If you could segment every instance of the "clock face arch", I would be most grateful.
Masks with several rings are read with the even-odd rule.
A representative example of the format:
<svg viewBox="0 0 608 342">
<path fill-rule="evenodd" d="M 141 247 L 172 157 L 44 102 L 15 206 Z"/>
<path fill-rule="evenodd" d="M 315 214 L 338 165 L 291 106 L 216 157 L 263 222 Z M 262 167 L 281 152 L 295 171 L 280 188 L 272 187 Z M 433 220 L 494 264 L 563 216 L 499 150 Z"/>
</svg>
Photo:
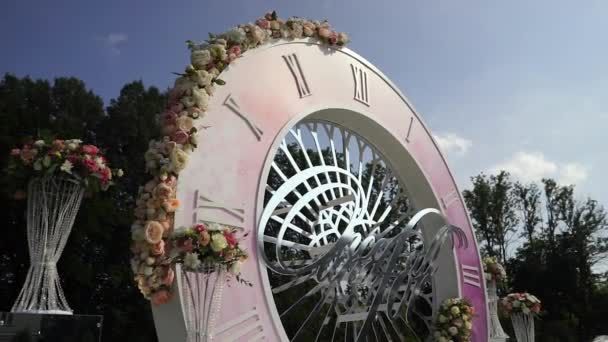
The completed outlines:
<svg viewBox="0 0 608 342">
<path fill-rule="evenodd" d="M 199 147 L 191 156 L 188 166 L 180 175 L 176 196 L 183 204 L 175 215 L 175 227 L 183 226 L 198 222 L 216 222 L 242 228 L 250 234 L 243 244 L 250 252 L 252 259 L 244 265 L 242 276 L 255 285 L 250 288 L 233 283 L 227 288 L 214 332 L 219 340 L 287 340 L 296 333 L 284 326 L 277 308 L 278 303 L 272 291 L 272 270 L 267 269 L 258 242 L 263 236 L 260 223 L 267 203 L 266 188 L 273 161 L 282 141 L 296 124 L 324 124 L 360 138 L 359 142 L 373 148 L 384 164 L 394 175 L 399 188 L 405 189 L 411 208 L 437 208 L 447 216 L 448 222 L 463 229 L 469 243 L 469 248 L 444 248 L 438 260 L 440 269 L 432 281 L 433 307 L 439 299 L 464 295 L 472 300 L 478 314 L 475 320 L 474 339 L 483 342 L 487 337 L 487 320 L 485 291 L 479 256 L 470 223 L 452 177 L 430 134 L 406 100 L 383 75 L 363 59 L 347 49 L 330 50 L 303 40 L 278 43 L 250 51 L 230 66 L 221 76 L 227 84 L 216 89 L 207 116 L 202 121 Z M 184 326 L 177 295 L 172 303 L 153 309 L 159 337 L 175 337 L 176 326 Z M 441 222 L 437 219 L 424 219 L 423 241 L 429 239 Z M 359 200 L 371 201 L 373 196 L 360 196 Z M 319 140 L 321 145 L 330 143 L 327 137 Z M 354 172 L 353 185 L 359 175 Z M 338 224 L 338 233 L 345 230 Z M 315 143 L 309 137 L 305 143 Z M 342 214 L 349 216 L 347 207 Z M 344 199 L 336 195 L 338 202 Z"/>
</svg>

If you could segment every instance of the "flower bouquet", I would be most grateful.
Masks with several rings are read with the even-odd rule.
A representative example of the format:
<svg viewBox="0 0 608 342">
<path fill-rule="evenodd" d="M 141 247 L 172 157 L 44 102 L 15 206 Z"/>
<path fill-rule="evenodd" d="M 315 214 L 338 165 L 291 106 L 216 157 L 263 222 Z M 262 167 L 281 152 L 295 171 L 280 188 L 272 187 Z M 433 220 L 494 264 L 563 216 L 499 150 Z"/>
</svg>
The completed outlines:
<svg viewBox="0 0 608 342">
<path fill-rule="evenodd" d="M 517 341 L 524 342 L 534 341 L 534 316 L 540 313 L 541 307 L 541 301 L 536 297 L 528 293 L 513 293 L 508 295 L 501 300 L 501 304 L 505 312 L 510 315 Z"/>
<path fill-rule="evenodd" d="M 30 259 L 30 266 L 25 283 L 12 309 L 13 312 L 72 314 L 63 293 L 56 266 L 69 236 L 84 193 L 93 193 L 106 190 L 112 185 L 112 175 L 119 177 L 124 173 L 119 169 L 115 170 L 111 169 L 99 148 L 93 145 L 85 145 L 78 139 L 64 140 L 57 139 L 52 141 L 39 140 L 27 142 L 23 146 L 11 150 L 7 173 L 12 179 L 10 190 L 16 200 L 28 197 L 27 218 L 27 230 Z"/>
<path fill-rule="evenodd" d="M 204 225 L 200 224 L 192 227 L 176 230 L 170 238 L 172 244 L 171 257 L 179 266 L 178 286 L 182 300 L 182 307 L 186 321 L 188 341 L 193 342 L 205 341 L 212 338 L 211 330 L 220 307 L 223 289 L 227 277 L 234 276 L 239 282 L 252 285 L 240 277 L 241 265 L 248 257 L 247 252 L 239 247 L 239 242 L 236 236 L 236 231 L 226 226 L 215 224 Z"/>
<path fill-rule="evenodd" d="M 506 281 L 507 276 L 504 267 L 493 257 L 483 257 L 483 263 L 485 279 L 489 282 L 502 283 L 500 282 Z"/>
<path fill-rule="evenodd" d="M 475 312 L 474 308 L 469 301 L 463 298 L 453 298 L 451 299 L 446 299 L 442 304 L 439 310 L 437 317 L 434 335 L 435 341 L 440 342 L 459 342 L 470 341 L 473 326 L 472 323 L 472 319 Z"/>
<path fill-rule="evenodd" d="M 505 340 L 509 337 L 504 331 L 500 323 L 498 315 L 498 308 L 497 283 L 501 283 L 506 281 L 506 272 L 503 266 L 493 257 L 486 257 L 482 259 L 484 270 L 484 275 L 486 280 L 489 303 L 490 317 L 490 337 L 501 340 Z"/>
</svg>

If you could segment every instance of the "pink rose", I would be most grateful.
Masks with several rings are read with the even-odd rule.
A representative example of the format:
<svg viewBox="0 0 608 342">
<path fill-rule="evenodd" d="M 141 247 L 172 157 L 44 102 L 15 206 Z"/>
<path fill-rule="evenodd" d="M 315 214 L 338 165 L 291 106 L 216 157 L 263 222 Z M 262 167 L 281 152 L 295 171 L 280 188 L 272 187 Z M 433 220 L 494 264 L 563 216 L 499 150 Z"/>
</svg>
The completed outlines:
<svg viewBox="0 0 608 342">
<path fill-rule="evenodd" d="M 162 134 L 165 135 L 170 135 L 175 131 L 176 127 L 174 124 L 166 124 L 168 125 L 163 125 L 162 130 Z"/>
<path fill-rule="evenodd" d="M 172 140 L 179 144 L 185 144 L 187 141 L 188 143 L 189 135 L 189 134 L 181 130 L 177 130 L 171 135 Z"/>
<path fill-rule="evenodd" d="M 168 111 L 164 113 L 164 119 L 165 125 L 175 124 L 175 122 L 177 118 L 177 114 L 171 111 Z"/>
<path fill-rule="evenodd" d="M 103 183 L 107 183 L 111 178 L 112 174 L 110 169 L 106 167 L 98 170 L 97 173 L 101 178 L 101 182 Z"/>
<path fill-rule="evenodd" d="M 265 19 L 260 19 L 256 20 L 256 25 L 263 29 L 270 29 L 270 24 L 269 20 Z"/>
<path fill-rule="evenodd" d="M 65 145 L 64 140 L 58 139 L 57 139 L 52 142 L 53 147 L 54 147 L 59 150 L 63 150 L 65 147 Z"/>
<path fill-rule="evenodd" d="M 153 245 L 151 249 L 151 253 L 154 255 L 160 255 L 164 254 L 165 248 L 165 242 L 162 240 L 157 243 L 158 244 Z"/>
<path fill-rule="evenodd" d="M 26 164 L 27 165 L 32 162 L 35 156 L 37 155 L 38 151 L 35 149 L 30 149 L 26 147 L 27 148 L 22 149 L 21 152 L 21 158 L 25 165 Z"/>
<path fill-rule="evenodd" d="M 90 159 L 84 159 L 83 158 L 82 163 L 89 172 L 93 173 L 97 171 L 98 170 L 98 166 L 96 162 L 94 160 Z"/>
<path fill-rule="evenodd" d="M 273 13 L 271 12 L 267 12 L 264 17 L 267 20 L 272 20 L 273 18 Z"/>
<path fill-rule="evenodd" d="M 99 150 L 96 146 L 92 145 L 83 145 L 82 147 L 82 151 L 85 153 L 93 156 L 98 154 Z"/>
<path fill-rule="evenodd" d="M 234 248 L 237 245 L 238 241 L 237 239 L 232 232 L 224 231 L 224 233 L 223 234 L 230 248 Z"/>
<path fill-rule="evenodd" d="M 12 148 L 10 155 L 13 156 L 19 156 L 21 154 L 21 150 L 17 148 L 13 149 Z"/>
<path fill-rule="evenodd" d="M 168 267 L 166 272 L 162 280 L 162 284 L 167 286 L 171 286 L 173 283 L 175 275 L 174 270 L 173 272 L 172 268 Z"/>
<path fill-rule="evenodd" d="M 331 33 L 331 31 L 327 28 L 322 27 L 318 29 L 318 34 L 321 38 L 328 39 L 330 37 Z"/>
<path fill-rule="evenodd" d="M 184 240 L 182 245 L 182 249 L 187 252 L 191 252 L 193 249 L 193 244 L 191 239 L 186 239 L 188 240 Z"/>
<path fill-rule="evenodd" d="M 169 198 L 173 192 L 173 190 L 169 185 L 162 183 L 161 183 L 156 186 L 154 193 L 155 197 L 163 199 Z"/>
<path fill-rule="evenodd" d="M 194 227 L 194 228 L 196 231 L 201 232 L 207 230 L 207 227 L 206 226 L 202 224 L 199 224 Z"/>
<path fill-rule="evenodd" d="M 201 231 L 199 234 L 199 242 L 202 246 L 206 246 L 210 243 L 211 237 L 208 231 L 204 230 L 206 231 Z"/>
<path fill-rule="evenodd" d="M 151 300 L 154 305 L 161 305 L 167 303 L 170 299 L 170 292 L 164 289 L 160 289 L 162 290 L 157 291 L 152 294 L 152 296 Z"/>
<path fill-rule="evenodd" d="M 336 32 L 331 32 L 331 33 L 328 39 L 330 45 L 334 45 L 336 44 L 338 40 L 338 36 Z"/>
</svg>

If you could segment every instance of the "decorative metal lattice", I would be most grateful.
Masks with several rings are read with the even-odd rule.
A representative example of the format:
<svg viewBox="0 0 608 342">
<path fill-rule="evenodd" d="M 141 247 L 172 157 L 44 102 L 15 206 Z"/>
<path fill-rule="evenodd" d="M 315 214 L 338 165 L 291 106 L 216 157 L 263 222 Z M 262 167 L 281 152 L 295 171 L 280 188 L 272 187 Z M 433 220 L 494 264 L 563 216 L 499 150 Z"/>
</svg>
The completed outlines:
<svg viewBox="0 0 608 342">
<path fill-rule="evenodd" d="M 292 128 L 282 142 L 271 166 L 266 188 L 265 204 L 258 231 L 258 247 L 267 267 L 274 300 L 286 332 L 291 340 L 314 341 L 377 341 L 404 340 L 412 338 L 424 339 L 430 333 L 434 315 L 432 278 L 437 269 L 436 259 L 443 244 L 455 233 L 462 243 L 466 241 L 461 230 L 448 225 L 441 227 L 430 241 L 422 238 L 420 221 L 430 215 L 441 215 L 437 209 L 426 209 L 416 212 L 399 178 L 377 149 L 361 137 L 346 128 L 322 121 L 303 121 Z"/>
<path fill-rule="evenodd" d="M 194 272 L 184 271 L 179 263 L 176 268 L 177 274 L 177 283 L 180 294 L 182 311 L 185 319 L 187 338 L 187 342 L 204 342 L 213 340 L 213 329 L 215 325 L 215 320 L 219 313 L 224 286 L 226 282 L 226 271 L 224 267 L 214 264 L 204 268 L 205 272 Z"/>
<path fill-rule="evenodd" d="M 66 244 L 84 193 L 84 189 L 79 182 L 73 179 L 62 177 L 44 177 L 31 180 L 28 186 L 27 234 L 30 257 L 30 266 L 25 283 L 11 311 L 16 312 L 66 314 L 73 314 L 64 296 L 56 266 Z"/>
</svg>

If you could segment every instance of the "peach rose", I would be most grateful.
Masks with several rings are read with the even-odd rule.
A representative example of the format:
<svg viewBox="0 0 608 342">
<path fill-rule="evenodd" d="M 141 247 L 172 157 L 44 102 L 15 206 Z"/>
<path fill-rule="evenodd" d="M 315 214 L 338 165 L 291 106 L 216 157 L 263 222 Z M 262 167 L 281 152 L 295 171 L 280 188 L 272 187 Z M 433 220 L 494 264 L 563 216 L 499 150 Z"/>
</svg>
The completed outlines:
<svg viewBox="0 0 608 342">
<path fill-rule="evenodd" d="M 163 289 L 153 293 L 152 296 L 151 300 L 154 305 L 161 305 L 167 303 L 170 299 L 170 294 L 168 290 Z"/>
<path fill-rule="evenodd" d="M 177 199 L 171 199 L 164 202 L 163 205 L 164 210 L 169 213 L 174 212 L 177 210 L 180 204 L 179 200 Z"/>
<path fill-rule="evenodd" d="M 209 233 L 205 230 L 199 233 L 199 241 L 202 246 L 207 246 L 209 243 L 211 238 Z"/>
<path fill-rule="evenodd" d="M 148 221 L 145 226 L 145 237 L 147 242 L 151 244 L 156 244 L 163 240 L 162 239 L 163 231 L 164 231 L 163 227 L 159 222 L 155 221 Z"/>
<path fill-rule="evenodd" d="M 154 194 L 156 198 L 160 198 L 165 199 L 171 197 L 173 190 L 169 185 L 163 183 L 159 183 L 156 187 L 154 191 Z"/>
<path fill-rule="evenodd" d="M 162 240 L 157 243 L 158 244 L 153 245 L 151 249 L 151 253 L 154 255 L 161 255 L 164 253 L 165 249 L 165 242 Z"/>
<path fill-rule="evenodd" d="M 175 274 L 173 270 L 169 267 L 168 267 L 166 272 L 162 280 L 162 284 L 167 286 L 171 286 L 174 280 Z"/>
</svg>

